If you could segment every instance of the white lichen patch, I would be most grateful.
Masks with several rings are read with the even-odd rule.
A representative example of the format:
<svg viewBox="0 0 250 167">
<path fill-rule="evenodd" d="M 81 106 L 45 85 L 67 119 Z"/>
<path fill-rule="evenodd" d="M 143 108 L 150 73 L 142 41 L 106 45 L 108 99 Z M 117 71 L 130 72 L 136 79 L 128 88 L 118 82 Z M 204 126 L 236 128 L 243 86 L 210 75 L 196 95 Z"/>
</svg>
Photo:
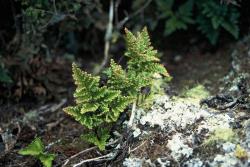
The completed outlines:
<svg viewBox="0 0 250 167">
<path fill-rule="evenodd" d="M 156 125 L 160 126 L 162 130 L 176 130 L 176 128 L 181 129 L 185 129 L 187 125 L 190 125 L 194 123 L 194 122 L 202 117 L 202 113 L 200 112 L 200 108 L 197 107 L 193 105 L 188 105 L 184 103 L 181 101 L 169 101 L 159 100 L 152 108 L 152 110 L 147 112 L 147 114 L 143 116 L 140 120 L 140 124 L 145 125 L 147 122 L 151 127 L 155 127 Z M 167 99 L 164 96 L 163 99 Z M 160 101 L 161 103 L 158 102 Z"/>
<path fill-rule="evenodd" d="M 229 153 L 234 151 L 236 147 L 236 144 L 229 142 L 225 142 L 227 143 L 223 143 L 222 146 L 223 150 L 225 153 Z"/>
<path fill-rule="evenodd" d="M 126 167 L 142 167 L 144 160 L 143 159 L 135 158 L 126 158 L 123 163 L 123 166 Z"/>
<path fill-rule="evenodd" d="M 245 127 L 244 125 L 245 133 L 245 138 L 246 136 L 245 143 L 246 147 L 250 150 L 250 120 L 249 120 L 245 122 Z"/>
<path fill-rule="evenodd" d="M 162 130 L 169 131 L 183 130 L 187 128 L 187 126 L 196 124 L 198 120 L 203 120 L 199 124 L 197 131 L 199 132 L 204 129 L 208 129 L 208 131 L 212 131 L 217 128 L 222 127 L 226 128 L 227 126 L 229 129 L 229 123 L 233 121 L 233 118 L 226 114 L 217 114 L 214 110 L 204 109 L 197 105 L 195 105 L 184 99 L 172 100 L 164 96 L 160 98 L 152 108 L 150 112 L 149 110 L 145 115 L 140 118 L 140 122 L 142 125 L 149 124 L 150 127 L 160 126 Z"/>
<path fill-rule="evenodd" d="M 214 159 L 210 164 L 211 166 L 218 167 L 233 167 L 237 166 L 237 164 L 240 166 L 238 163 L 239 163 L 237 158 L 231 153 L 223 155 L 220 154 L 216 155 Z"/>
<path fill-rule="evenodd" d="M 198 158 L 193 158 L 195 159 L 191 159 L 184 163 L 184 166 L 187 167 L 203 167 L 204 165 L 203 166 L 204 163 Z"/>
<path fill-rule="evenodd" d="M 205 112 L 203 121 L 199 124 L 198 131 L 199 132 L 204 129 L 206 129 L 210 132 L 212 132 L 217 129 L 222 129 L 230 128 L 230 122 L 233 122 L 234 120 L 234 118 L 232 118 L 227 114 L 229 113 L 222 113 L 218 114 L 214 112 L 209 112 L 209 110 L 203 110 L 201 111 Z"/>
<path fill-rule="evenodd" d="M 138 137 L 141 133 L 141 130 L 139 128 L 135 128 L 133 132 L 133 136 L 134 138 Z"/>
<path fill-rule="evenodd" d="M 174 159 L 179 160 L 184 157 L 187 158 L 191 156 L 193 152 L 193 149 L 188 146 L 188 145 L 184 143 L 185 139 L 183 138 L 182 134 L 178 133 L 174 135 L 171 140 L 168 140 L 168 144 L 167 145 L 168 149 L 172 150 L 171 151 L 171 155 Z"/>
</svg>

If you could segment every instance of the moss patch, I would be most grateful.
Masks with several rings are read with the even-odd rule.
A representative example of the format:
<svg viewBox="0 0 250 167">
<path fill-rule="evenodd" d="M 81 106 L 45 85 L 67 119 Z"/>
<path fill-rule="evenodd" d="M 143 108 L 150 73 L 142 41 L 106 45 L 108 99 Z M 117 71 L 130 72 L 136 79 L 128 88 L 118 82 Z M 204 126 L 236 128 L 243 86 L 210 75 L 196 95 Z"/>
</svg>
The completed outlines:
<svg viewBox="0 0 250 167">
<path fill-rule="evenodd" d="M 236 134 L 231 130 L 233 129 L 227 128 L 219 128 L 215 130 L 212 134 L 205 142 L 205 144 L 212 144 L 220 142 L 231 142 L 233 143 L 237 141 L 237 139 Z"/>
<path fill-rule="evenodd" d="M 242 159 L 243 160 L 248 158 L 248 154 L 247 151 L 238 144 L 236 147 L 235 153 L 234 154 L 238 159 Z"/>
</svg>

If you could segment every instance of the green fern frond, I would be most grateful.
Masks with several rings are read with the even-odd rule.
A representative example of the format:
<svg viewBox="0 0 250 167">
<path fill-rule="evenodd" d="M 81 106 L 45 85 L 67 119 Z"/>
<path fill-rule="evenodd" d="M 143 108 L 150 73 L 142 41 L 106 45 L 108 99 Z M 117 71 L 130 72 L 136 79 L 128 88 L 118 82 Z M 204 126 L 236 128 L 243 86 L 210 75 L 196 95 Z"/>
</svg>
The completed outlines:
<svg viewBox="0 0 250 167">
<path fill-rule="evenodd" d="M 40 155 L 39 158 L 39 159 L 42 163 L 44 167 L 52 167 L 52 162 L 55 158 L 55 155 L 53 154 L 44 153 Z"/>
<path fill-rule="evenodd" d="M 120 113 L 125 110 L 125 108 L 132 102 L 128 98 L 121 96 L 121 91 L 103 86 L 101 88 L 99 84 L 100 78 L 91 75 L 81 70 L 73 63 L 73 77 L 77 86 L 74 96 L 76 100 L 77 105 L 65 108 L 64 111 L 82 124 L 90 129 L 92 129 L 106 122 L 108 123 L 116 121 L 119 117 Z M 122 101 L 123 105 L 118 103 L 122 97 L 128 101 Z"/>
<path fill-rule="evenodd" d="M 29 155 L 33 156 L 41 161 L 44 167 L 50 167 L 52 166 L 52 162 L 55 158 L 55 154 L 45 153 L 45 148 L 40 138 L 35 138 L 27 147 L 19 151 L 18 153 L 22 155 Z"/>
<path fill-rule="evenodd" d="M 110 67 L 107 71 L 106 74 L 108 78 L 108 80 L 107 85 L 112 89 L 116 90 L 120 90 L 122 93 L 122 95 L 132 95 L 128 92 L 130 91 L 134 91 L 132 90 L 136 89 L 133 85 L 131 79 L 128 75 L 126 71 L 122 69 L 122 67 L 114 62 L 114 60 L 111 60 Z M 138 91 L 139 91 L 138 87 L 137 90 Z"/>
<path fill-rule="evenodd" d="M 85 89 L 87 90 L 93 88 L 98 88 L 99 86 L 100 77 L 98 76 L 91 76 L 93 75 L 89 74 L 88 73 L 83 71 L 79 68 L 77 66 L 74 62 L 72 65 L 73 77 L 74 80 L 76 85 L 77 85 L 80 90 Z"/>
<path fill-rule="evenodd" d="M 142 31 L 137 33 L 137 36 L 135 36 L 130 32 L 126 29 L 125 30 L 126 34 L 127 50 L 125 54 L 129 59 L 128 64 L 128 70 L 133 71 L 134 71 L 139 74 L 144 72 L 148 72 L 152 73 L 156 72 L 166 76 L 168 76 L 166 69 L 164 71 L 161 67 L 163 66 L 158 63 L 159 61 L 157 50 L 154 49 L 151 45 L 150 39 L 148 33 L 146 26 Z M 158 72 L 156 71 L 151 72 L 152 67 L 150 66 L 155 66 L 153 67 L 159 66 L 162 70 Z M 146 68 L 150 67 L 151 69 L 149 70 Z"/>
<path fill-rule="evenodd" d="M 80 105 L 76 105 L 78 106 L 72 106 L 64 108 L 64 112 L 70 115 L 71 116 L 77 121 L 83 125 L 89 128 L 90 129 L 94 129 L 92 128 L 98 126 L 104 122 L 104 120 L 100 117 L 97 115 L 96 116 L 95 109 L 94 111 L 93 109 L 91 114 L 90 112 L 82 114 L 81 112 L 82 106 Z"/>
<path fill-rule="evenodd" d="M 37 156 L 45 151 L 43 150 L 45 149 L 43 144 L 40 138 L 35 138 L 27 147 L 19 151 L 19 154 L 24 155 L 28 155 Z"/>
</svg>

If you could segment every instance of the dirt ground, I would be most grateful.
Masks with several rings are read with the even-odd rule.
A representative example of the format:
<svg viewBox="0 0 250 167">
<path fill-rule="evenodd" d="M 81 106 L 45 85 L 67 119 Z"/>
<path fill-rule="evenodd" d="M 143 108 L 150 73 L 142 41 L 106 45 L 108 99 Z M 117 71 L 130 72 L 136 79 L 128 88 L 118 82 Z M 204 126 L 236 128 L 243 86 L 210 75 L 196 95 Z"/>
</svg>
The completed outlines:
<svg viewBox="0 0 250 167">
<path fill-rule="evenodd" d="M 53 163 L 53 166 L 62 166 L 66 159 L 91 146 L 85 143 L 79 138 L 84 132 L 84 128 L 79 124 L 65 114 L 62 110 L 63 107 L 73 102 L 71 93 L 74 88 L 72 86 L 72 80 L 70 77 L 70 66 L 63 63 L 60 64 L 54 72 L 51 71 L 52 78 L 55 77 L 59 79 L 58 83 L 68 83 L 61 86 L 64 93 L 57 98 L 46 100 L 41 100 L 44 102 L 35 102 L 35 104 L 28 100 L 18 103 L 13 103 L 5 104 L 0 107 L 0 166 L 7 167 L 15 167 L 20 166 L 24 167 L 32 166 L 34 167 L 42 165 L 32 157 L 23 157 L 17 153 L 19 149 L 24 147 L 33 140 L 35 136 L 41 137 L 45 144 L 49 146 L 47 150 L 58 155 Z M 230 55 L 231 50 L 229 46 L 225 46 L 213 53 L 205 52 L 205 53 L 196 48 L 192 48 L 189 52 L 177 54 L 173 51 L 165 51 L 162 59 L 164 64 L 173 78 L 171 85 L 172 91 L 178 94 L 182 91 L 192 87 L 198 84 L 202 84 L 213 94 L 219 91 L 223 77 L 229 72 L 231 60 Z M 69 163 L 77 162 L 81 159 L 85 159 L 102 155 L 103 154 L 96 149 L 88 153 L 72 159 Z M 165 144 L 160 140 L 166 137 L 162 136 L 159 136 L 159 148 L 146 148 L 151 157 L 162 153 L 161 152 L 160 146 Z M 60 69 L 64 69 L 66 74 L 59 73 Z M 50 91 L 56 90 L 56 86 L 54 86 Z M 66 85 L 70 87 L 65 88 Z"/>
</svg>

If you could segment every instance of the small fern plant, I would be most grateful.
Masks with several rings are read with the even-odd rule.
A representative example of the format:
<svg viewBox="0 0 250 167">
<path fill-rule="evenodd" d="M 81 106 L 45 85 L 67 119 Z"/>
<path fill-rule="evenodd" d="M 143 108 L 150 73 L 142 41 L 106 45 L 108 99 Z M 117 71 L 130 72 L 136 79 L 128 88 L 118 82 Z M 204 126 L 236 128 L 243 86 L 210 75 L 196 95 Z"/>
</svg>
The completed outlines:
<svg viewBox="0 0 250 167">
<path fill-rule="evenodd" d="M 22 155 L 29 155 L 33 156 L 38 159 L 40 160 L 44 167 L 51 167 L 52 165 L 52 161 L 54 160 L 55 156 L 54 154 L 47 153 L 45 152 L 45 148 L 40 138 L 35 138 L 27 147 L 19 151 L 18 153 Z"/>
<path fill-rule="evenodd" d="M 125 30 L 126 34 L 127 50 L 125 54 L 128 58 L 127 68 L 125 70 L 113 60 L 111 60 L 110 66 L 104 73 L 107 79 L 107 83 L 100 87 L 100 76 L 93 76 L 79 69 L 76 64 L 73 63 L 72 68 L 74 81 L 77 87 L 74 96 L 76 102 L 76 106 L 70 106 L 64 109 L 65 112 L 70 115 L 76 120 L 89 129 L 89 132 L 83 135 L 82 138 L 91 143 L 96 144 L 101 151 L 105 149 L 106 142 L 109 138 L 111 124 L 117 121 L 121 113 L 125 111 L 131 104 L 133 104 L 131 117 L 133 117 L 138 95 L 143 94 L 142 90 L 152 85 L 156 73 L 169 78 L 170 76 L 164 66 L 159 63 L 159 59 L 157 56 L 157 52 L 151 45 L 149 36 L 146 27 L 143 30 L 135 35 L 126 29 Z"/>
</svg>

